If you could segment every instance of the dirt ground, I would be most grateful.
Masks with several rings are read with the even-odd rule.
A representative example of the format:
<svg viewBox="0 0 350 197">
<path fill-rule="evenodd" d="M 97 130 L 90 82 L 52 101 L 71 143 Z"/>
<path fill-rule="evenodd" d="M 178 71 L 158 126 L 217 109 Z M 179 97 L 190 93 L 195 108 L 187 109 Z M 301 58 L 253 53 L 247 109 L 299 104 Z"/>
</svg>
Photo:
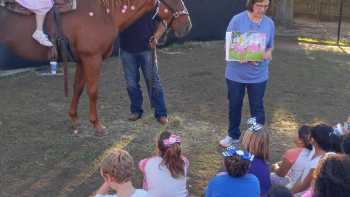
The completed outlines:
<svg viewBox="0 0 350 197">
<path fill-rule="evenodd" d="M 338 21 L 329 21 L 321 20 L 317 18 L 308 16 L 295 16 L 294 21 L 292 25 L 287 27 L 281 26 L 277 26 L 277 34 L 280 35 L 286 36 L 286 35 L 290 36 L 294 36 L 311 37 L 316 39 L 329 40 L 337 41 L 338 37 Z M 345 42 L 350 43 L 350 20 L 343 20 L 341 24 L 340 29 L 339 36 L 340 42 Z"/>
<path fill-rule="evenodd" d="M 154 120 L 148 102 L 145 102 L 145 115 L 143 119 L 134 123 L 126 121 L 129 111 L 129 104 L 120 63 L 116 57 L 105 61 L 101 76 L 99 100 L 99 114 L 109 133 L 101 138 L 93 137 L 93 131 L 88 123 L 86 93 L 82 96 L 79 111 L 83 124 L 83 132 L 77 137 L 70 135 L 67 115 L 70 99 L 64 97 L 62 76 L 39 76 L 36 72 L 32 71 L 0 78 L 0 193 L 0 197 L 21 196 L 90 196 L 102 182 L 98 172 L 98 166 L 104 152 L 113 147 L 123 148 L 131 152 L 136 162 L 145 157 L 153 155 L 154 149 L 154 137 L 166 128 L 161 126 Z M 220 169 L 221 156 L 217 141 L 226 134 L 227 116 L 226 86 L 224 76 L 224 60 L 223 41 L 216 42 L 190 42 L 183 45 L 173 45 L 158 51 L 161 77 L 165 92 L 170 119 L 168 127 L 183 135 L 183 149 L 190 162 L 189 187 L 191 196 L 201 196 L 209 179 Z M 341 48 L 307 43 L 298 43 L 295 39 L 278 37 L 273 61 L 270 67 L 270 78 L 265 101 L 268 127 L 272 133 L 272 147 L 273 161 L 276 161 L 287 148 L 292 146 L 292 140 L 297 128 L 302 124 L 323 121 L 333 123 L 344 120 L 349 113 L 350 89 L 349 77 L 350 69 L 350 49 L 345 47 Z M 141 187 L 142 177 L 139 171 L 135 170 L 134 182 L 137 187 Z M 243 121 L 249 117 L 248 106 L 245 100 Z M 70 66 L 70 83 L 72 83 L 74 66 Z"/>
</svg>

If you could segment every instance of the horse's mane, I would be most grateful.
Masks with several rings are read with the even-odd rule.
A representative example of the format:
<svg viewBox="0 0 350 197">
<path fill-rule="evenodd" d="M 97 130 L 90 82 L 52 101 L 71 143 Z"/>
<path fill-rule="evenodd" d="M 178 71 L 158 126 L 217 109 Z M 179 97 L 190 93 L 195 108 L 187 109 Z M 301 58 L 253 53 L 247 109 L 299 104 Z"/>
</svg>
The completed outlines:
<svg viewBox="0 0 350 197">
<path fill-rule="evenodd" d="M 124 4 L 129 5 L 130 5 L 130 1 L 133 1 L 131 0 L 100 0 L 100 2 L 104 7 L 108 9 L 112 9 L 118 6 L 118 5 L 124 3 L 122 2 L 127 2 Z"/>
</svg>

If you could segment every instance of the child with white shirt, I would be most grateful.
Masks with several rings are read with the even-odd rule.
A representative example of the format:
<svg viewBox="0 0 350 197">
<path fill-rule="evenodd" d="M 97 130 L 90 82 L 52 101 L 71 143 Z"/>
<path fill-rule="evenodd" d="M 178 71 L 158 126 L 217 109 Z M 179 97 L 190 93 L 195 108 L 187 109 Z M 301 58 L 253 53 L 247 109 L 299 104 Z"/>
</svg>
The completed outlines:
<svg viewBox="0 0 350 197">
<path fill-rule="evenodd" d="M 149 158 L 144 159 L 139 162 L 139 167 L 141 171 L 144 175 L 144 182 L 143 186 L 145 190 L 147 190 L 149 196 L 154 197 L 188 197 L 187 184 L 187 179 L 189 163 L 187 159 L 182 155 L 181 146 L 181 140 L 180 136 L 174 133 L 167 131 L 160 133 L 156 144 L 157 148 L 157 155 Z"/>
<path fill-rule="evenodd" d="M 105 159 L 101 162 L 100 173 L 104 180 L 104 182 L 97 191 L 95 197 L 147 197 L 147 192 L 142 189 L 135 189 L 131 181 L 132 174 L 134 170 L 134 164 L 133 159 L 129 153 L 123 150 L 117 149 L 112 149 L 108 154 Z M 112 195 L 108 194 L 110 189 L 116 191 L 116 194 Z"/>
<path fill-rule="evenodd" d="M 319 124 L 311 128 L 310 144 L 311 143 L 313 147 L 311 152 L 308 157 L 301 176 L 297 182 L 292 186 L 291 191 L 294 196 L 301 196 L 311 185 L 313 178 L 313 174 L 319 161 L 323 158 L 326 153 L 332 151 L 332 135 L 335 135 L 332 126 L 325 124 Z"/>
</svg>

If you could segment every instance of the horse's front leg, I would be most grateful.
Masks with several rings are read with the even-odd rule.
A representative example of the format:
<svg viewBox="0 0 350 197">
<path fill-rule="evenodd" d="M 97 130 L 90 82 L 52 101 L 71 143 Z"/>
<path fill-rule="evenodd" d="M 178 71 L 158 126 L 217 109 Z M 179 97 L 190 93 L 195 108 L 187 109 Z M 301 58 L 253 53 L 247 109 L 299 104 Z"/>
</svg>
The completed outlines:
<svg viewBox="0 0 350 197">
<path fill-rule="evenodd" d="M 75 75 L 74 88 L 73 96 L 71 102 L 69 113 L 69 114 L 75 134 L 78 133 L 78 128 L 80 124 L 79 118 L 78 117 L 77 110 L 79 102 L 79 100 L 85 86 L 85 82 L 84 69 L 82 65 L 83 64 L 77 64 Z"/>
<path fill-rule="evenodd" d="M 99 136 L 103 135 L 103 129 L 105 128 L 100 122 L 97 115 L 97 105 L 98 91 L 98 87 L 101 69 L 102 59 L 102 57 L 97 55 L 95 56 L 81 58 L 84 71 L 85 80 L 87 84 L 87 88 L 89 99 L 89 115 L 90 121 L 93 125 L 93 126 L 96 130 L 96 135 Z"/>
</svg>

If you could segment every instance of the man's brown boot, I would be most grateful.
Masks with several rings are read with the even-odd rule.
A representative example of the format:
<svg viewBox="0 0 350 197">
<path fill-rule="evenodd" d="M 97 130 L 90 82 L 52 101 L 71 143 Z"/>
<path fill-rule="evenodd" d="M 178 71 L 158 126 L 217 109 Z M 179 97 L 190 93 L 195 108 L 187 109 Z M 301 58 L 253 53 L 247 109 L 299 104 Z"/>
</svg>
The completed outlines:
<svg viewBox="0 0 350 197">
<path fill-rule="evenodd" d="M 129 121 L 135 121 L 141 118 L 141 115 L 137 113 L 132 113 L 128 118 Z"/>
<path fill-rule="evenodd" d="M 167 124 L 169 121 L 167 117 L 165 116 L 161 116 L 158 120 L 159 123 L 163 125 Z"/>
</svg>

